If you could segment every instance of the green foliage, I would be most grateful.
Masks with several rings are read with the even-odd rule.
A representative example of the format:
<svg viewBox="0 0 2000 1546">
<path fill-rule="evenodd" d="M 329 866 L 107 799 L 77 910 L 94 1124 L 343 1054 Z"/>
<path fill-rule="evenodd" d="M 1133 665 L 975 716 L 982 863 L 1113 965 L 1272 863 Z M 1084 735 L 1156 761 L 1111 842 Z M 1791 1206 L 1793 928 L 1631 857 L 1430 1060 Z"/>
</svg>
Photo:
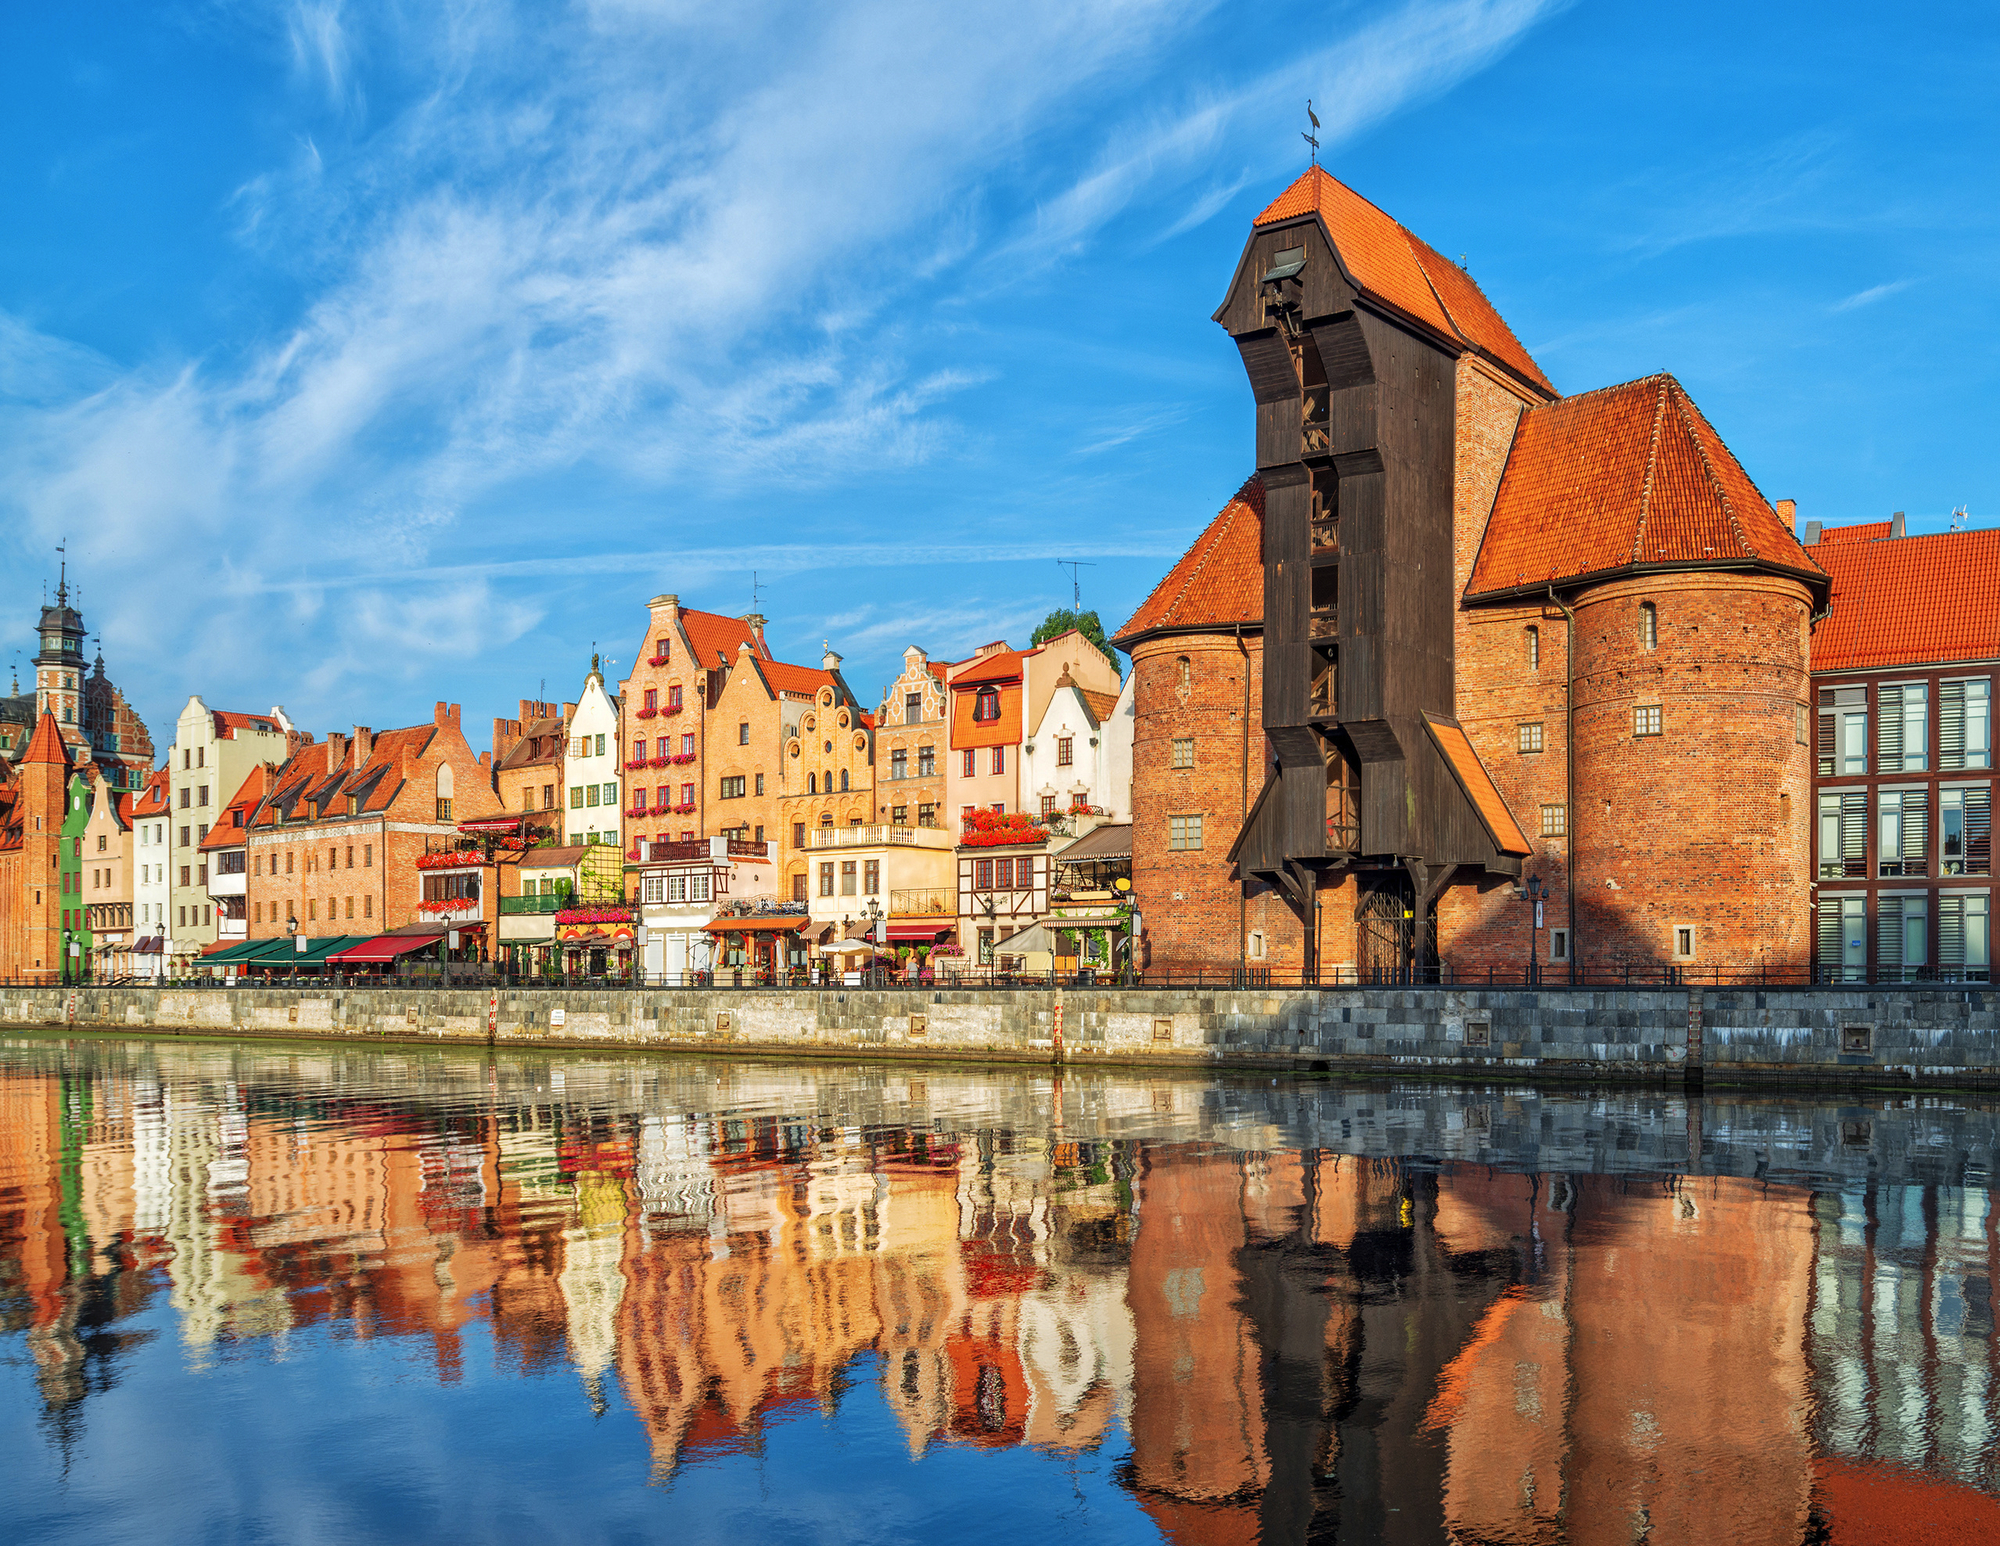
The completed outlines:
<svg viewBox="0 0 2000 1546">
<path fill-rule="evenodd" d="M 1050 613 L 1031 635 L 1031 644 L 1038 646 L 1073 629 L 1079 632 L 1109 660 L 1122 682 L 1123 664 L 1117 652 L 1108 642 L 1097 612 L 1093 609 L 1081 612 L 1058 608 Z"/>
</svg>

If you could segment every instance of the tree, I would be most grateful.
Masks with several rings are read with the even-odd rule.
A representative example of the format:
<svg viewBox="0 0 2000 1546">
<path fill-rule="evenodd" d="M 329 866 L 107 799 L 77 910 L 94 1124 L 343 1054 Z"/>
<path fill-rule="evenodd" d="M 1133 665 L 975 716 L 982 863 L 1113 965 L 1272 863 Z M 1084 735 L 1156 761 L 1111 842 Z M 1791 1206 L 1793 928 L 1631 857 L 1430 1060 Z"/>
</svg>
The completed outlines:
<svg viewBox="0 0 2000 1546">
<path fill-rule="evenodd" d="M 1107 641 L 1098 613 L 1094 610 L 1079 612 L 1058 608 L 1050 613 L 1031 635 L 1031 644 L 1038 646 L 1072 630 L 1079 632 L 1107 658 L 1122 682 L 1123 667 L 1117 651 Z"/>
</svg>

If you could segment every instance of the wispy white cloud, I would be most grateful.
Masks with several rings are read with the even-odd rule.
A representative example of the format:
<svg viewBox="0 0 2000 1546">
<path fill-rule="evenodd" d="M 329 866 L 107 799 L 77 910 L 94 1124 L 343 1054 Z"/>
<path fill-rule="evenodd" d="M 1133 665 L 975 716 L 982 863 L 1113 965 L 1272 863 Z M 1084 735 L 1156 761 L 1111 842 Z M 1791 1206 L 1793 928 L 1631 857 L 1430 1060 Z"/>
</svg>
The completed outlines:
<svg viewBox="0 0 2000 1546">
<path fill-rule="evenodd" d="M 310 691 L 327 699 L 535 628 L 550 577 L 688 575 L 823 564 L 825 546 L 714 528 L 709 502 L 758 489 L 792 530 L 813 492 L 977 452 L 986 430 L 959 407 L 996 369 L 972 355 L 941 364 L 935 336 L 952 304 L 1083 252 L 1111 222 L 1143 205 L 1161 231 L 1189 230 L 1271 169 L 1260 146 L 1291 143 L 1274 124 L 1308 94 L 1321 101 L 1328 145 L 1474 72 L 1555 8 L 1538 0 L 1409 3 L 1249 80 L 1175 56 L 1213 7 L 1204 0 L 861 0 L 837 8 L 595 0 L 565 10 L 521 2 L 355 10 L 333 0 L 277 0 L 226 14 L 269 45 L 272 74 L 295 80 L 298 117 L 220 211 L 251 261 L 285 275 L 300 298 L 278 326 L 186 357 L 119 362 L 0 317 L 0 449 L 11 469 L 0 499 L 17 553 L 79 533 L 99 586 L 127 599 L 101 623 L 131 659 L 173 639 L 176 689 L 288 675 L 310 658 Z M 998 517 L 921 543 L 923 562 L 983 563 L 1021 557 L 1020 531 Z M 577 479 L 654 510 L 636 541 L 549 492 Z M 1167 408 L 1108 424 L 1080 453 L 1105 452 L 1176 422 Z M 909 564 L 913 544 L 850 532 L 844 566 Z M 1172 545 L 1113 541 L 1095 550 L 1167 556 Z"/>
<path fill-rule="evenodd" d="M 1905 278 L 1872 286 L 1852 294 L 1833 304 L 1830 309 L 1835 312 L 1846 312 L 1870 305 L 1906 289 L 1917 282 L 1914 278 Z"/>
</svg>

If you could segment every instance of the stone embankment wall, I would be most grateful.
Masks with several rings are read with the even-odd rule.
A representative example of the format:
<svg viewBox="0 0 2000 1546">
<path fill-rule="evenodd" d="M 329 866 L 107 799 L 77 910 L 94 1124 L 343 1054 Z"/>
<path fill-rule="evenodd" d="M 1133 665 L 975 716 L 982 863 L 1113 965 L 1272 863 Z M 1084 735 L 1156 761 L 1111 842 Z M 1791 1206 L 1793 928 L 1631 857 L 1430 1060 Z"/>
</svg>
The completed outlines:
<svg viewBox="0 0 2000 1546">
<path fill-rule="evenodd" d="M 1069 989 L 1060 999 L 1065 1062 L 1380 1071 L 1497 1073 L 1678 1082 L 1695 1069 L 1708 1081 L 1781 1077 L 2000 1085 L 2000 1002 L 1991 988 L 1979 986 L 1794 990 L 1344 989 L 1322 991 Z M 1055 1057 L 1057 993 L 1046 989 L 575 990 L 308 986 L 297 988 L 0 988 L 0 1026 L 106 1029 L 226 1036 L 660 1049 L 1050 1063 Z"/>
</svg>

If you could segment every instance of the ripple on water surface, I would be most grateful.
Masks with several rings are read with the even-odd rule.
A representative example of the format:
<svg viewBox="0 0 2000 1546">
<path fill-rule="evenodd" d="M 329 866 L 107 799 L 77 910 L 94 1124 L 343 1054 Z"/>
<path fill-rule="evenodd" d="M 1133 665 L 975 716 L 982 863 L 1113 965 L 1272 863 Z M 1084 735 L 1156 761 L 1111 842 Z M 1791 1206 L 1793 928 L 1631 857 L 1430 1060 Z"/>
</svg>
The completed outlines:
<svg viewBox="0 0 2000 1546">
<path fill-rule="evenodd" d="M 2000 1112 L 1950 1097 L 1861 1103 L 1124 1074 L 406 1053 L 21 1039 L 0 1043 L 0 1540 L 915 1541 L 1871 1542 L 2000 1540 L 2000 1346 L 1993 1338 L 2000 1237 L 1988 1190 Z"/>
</svg>

